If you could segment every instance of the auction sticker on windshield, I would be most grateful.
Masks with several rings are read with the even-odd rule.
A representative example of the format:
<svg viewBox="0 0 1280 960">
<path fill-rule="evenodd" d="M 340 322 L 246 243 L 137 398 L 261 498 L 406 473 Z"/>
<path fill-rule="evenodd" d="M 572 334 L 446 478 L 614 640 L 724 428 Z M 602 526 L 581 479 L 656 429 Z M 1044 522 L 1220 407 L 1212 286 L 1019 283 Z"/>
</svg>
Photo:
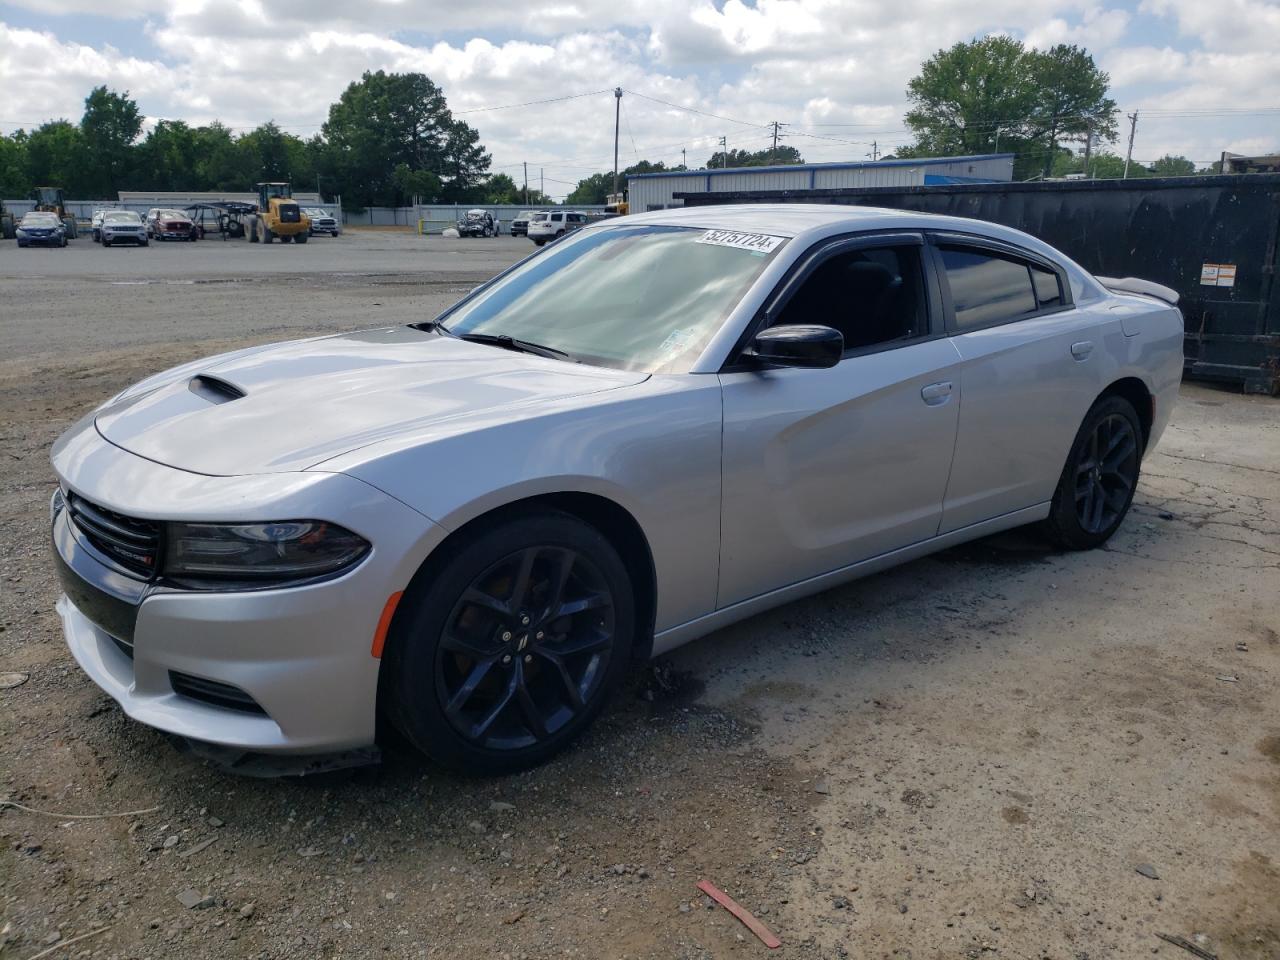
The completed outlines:
<svg viewBox="0 0 1280 960">
<path fill-rule="evenodd" d="M 786 238 L 775 236 L 724 230 L 708 230 L 697 242 L 707 244 L 725 246 L 763 253 L 771 252 L 784 242 Z"/>
</svg>

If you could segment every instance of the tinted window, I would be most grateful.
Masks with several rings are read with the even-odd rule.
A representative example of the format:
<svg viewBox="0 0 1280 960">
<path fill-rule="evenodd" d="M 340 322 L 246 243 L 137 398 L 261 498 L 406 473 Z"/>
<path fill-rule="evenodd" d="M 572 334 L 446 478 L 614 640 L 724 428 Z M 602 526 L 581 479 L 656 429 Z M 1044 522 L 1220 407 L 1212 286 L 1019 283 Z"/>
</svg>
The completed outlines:
<svg viewBox="0 0 1280 960">
<path fill-rule="evenodd" d="M 918 249 L 913 246 L 859 249 L 830 257 L 819 265 L 789 299 L 775 324 L 820 324 L 839 330 L 844 336 L 846 352 L 883 344 L 908 340 L 927 334 L 928 328 L 923 279 Z"/>
<path fill-rule="evenodd" d="M 1030 268 L 1034 289 L 1039 306 L 1043 309 L 1061 306 L 1063 302 L 1058 275 L 1054 272 L 1033 264 Z"/>
<path fill-rule="evenodd" d="M 1037 303 L 1028 268 L 1024 262 L 969 248 L 943 247 L 941 253 L 954 307 L 957 328 L 961 331 L 1012 320 L 1037 312 Z"/>
<path fill-rule="evenodd" d="M 564 214 L 557 213 L 551 216 L 551 220 L 554 222 L 561 222 L 564 218 Z"/>
</svg>

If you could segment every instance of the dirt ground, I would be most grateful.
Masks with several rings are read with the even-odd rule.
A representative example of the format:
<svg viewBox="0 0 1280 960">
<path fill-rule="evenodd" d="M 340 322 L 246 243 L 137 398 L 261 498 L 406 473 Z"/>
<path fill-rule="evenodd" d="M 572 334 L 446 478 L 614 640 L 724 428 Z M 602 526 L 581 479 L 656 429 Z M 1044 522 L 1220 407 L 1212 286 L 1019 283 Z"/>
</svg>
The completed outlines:
<svg viewBox="0 0 1280 960">
<path fill-rule="evenodd" d="M 1193 955 L 1155 935 L 1178 935 L 1225 960 L 1280 958 L 1280 401 L 1187 384 L 1162 445 L 1148 458 L 1133 513 L 1106 550 L 1059 554 L 1022 531 L 967 545 L 760 616 L 695 643 L 642 670 L 580 746 L 549 766 L 508 780 L 448 777 L 392 743 L 382 766 L 319 782 L 246 780 L 209 769 L 126 717 L 75 666 L 61 641 L 47 544 L 48 446 L 75 417 L 143 374 L 229 345 L 423 318 L 528 249 L 513 239 L 473 252 L 410 236 L 353 234 L 301 248 L 104 250 L 81 243 L 61 252 L 0 250 L 0 671 L 30 678 L 0 693 L 0 798 L 61 816 L 0 809 L 0 958 L 242 958 L 697 958 L 722 957 L 1070 960 Z M 772 953 L 694 887 L 704 877 L 728 891 L 777 933 L 784 946 Z M 78 815 L 139 810 L 136 815 L 76 821 Z"/>
</svg>

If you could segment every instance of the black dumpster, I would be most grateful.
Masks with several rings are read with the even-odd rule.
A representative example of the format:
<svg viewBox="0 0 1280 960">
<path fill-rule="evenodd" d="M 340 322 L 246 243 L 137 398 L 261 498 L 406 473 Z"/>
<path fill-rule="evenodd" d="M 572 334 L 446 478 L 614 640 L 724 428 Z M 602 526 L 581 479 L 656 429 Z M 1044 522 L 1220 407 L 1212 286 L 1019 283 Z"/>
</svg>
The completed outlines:
<svg viewBox="0 0 1280 960">
<path fill-rule="evenodd" d="M 880 188 L 675 194 L 688 206 L 736 203 L 818 203 L 880 206 L 988 220 L 1023 230 L 1059 248 L 1094 274 L 1117 277 L 1135 276 L 1177 289 L 1186 325 L 1185 372 L 1188 377 L 1225 380 L 1242 385 L 1245 391 L 1280 394 L 1280 287 L 1275 278 L 1280 240 L 1280 175 L 1256 174 L 1129 180 L 1067 181 Z"/>
</svg>

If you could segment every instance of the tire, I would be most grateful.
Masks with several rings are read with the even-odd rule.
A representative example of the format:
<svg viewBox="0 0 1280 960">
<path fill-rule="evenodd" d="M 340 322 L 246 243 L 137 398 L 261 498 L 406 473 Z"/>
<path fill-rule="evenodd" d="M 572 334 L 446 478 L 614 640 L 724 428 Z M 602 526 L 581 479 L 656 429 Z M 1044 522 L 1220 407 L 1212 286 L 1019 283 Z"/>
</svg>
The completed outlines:
<svg viewBox="0 0 1280 960">
<path fill-rule="evenodd" d="M 306 243 L 309 239 L 309 234 L 305 233 L 297 234 L 294 239 L 295 243 L 302 244 Z"/>
<path fill-rule="evenodd" d="M 148 247 L 149 245 L 149 240 L 144 239 L 139 243 L 143 247 Z"/>
<path fill-rule="evenodd" d="M 1074 550 L 1092 549 L 1105 543 L 1119 527 L 1129 510 L 1140 474 L 1140 466 L 1144 448 L 1142 428 L 1136 412 L 1128 401 L 1118 396 L 1108 396 L 1097 401 L 1086 415 L 1074 440 L 1051 504 L 1050 514 L 1043 525 L 1048 538 L 1062 548 Z"/>
<path fill-rule="evenodd" d="M 569 514 L 547 510 L 489 524 L 424 568 L 406 591 L 392 625 L 381 670 L 379 700 L 392 723 L 416 747 L 444 768 L 470 774 L 500 776 L 538 765 L 567 747 L 594 719 L 624 675 L 631 654 L 635 617 L 632 587 L 623 560 L 600 532 Z M 592 597 L 600 603 L 555 617 L 556 596 L 564 607 Z M 507 605 L 516 594 L 525 562 L 529 570 L 523 603 Z M 570 570 L 558 595 L 554 590 L 567 560 Z M 464 600 L 465 596 L 484 597 L 484 603 Z"/>
<path fill-rule="evenodd" d="M 261 234 L 261 238 L 260 239 L 262 243 L 270 244 L 275 239 L 275 235 L 266 224 L 265 221 L 259 220 L 259 226 Z"/>
<path fill-rule="evenodd" d="M 74 217 L 66 217 L 62 219 L 66 227 L 65 236 L 69 239 L 76 239 L 78 235 L 77 222 Z"/>
</svg>

